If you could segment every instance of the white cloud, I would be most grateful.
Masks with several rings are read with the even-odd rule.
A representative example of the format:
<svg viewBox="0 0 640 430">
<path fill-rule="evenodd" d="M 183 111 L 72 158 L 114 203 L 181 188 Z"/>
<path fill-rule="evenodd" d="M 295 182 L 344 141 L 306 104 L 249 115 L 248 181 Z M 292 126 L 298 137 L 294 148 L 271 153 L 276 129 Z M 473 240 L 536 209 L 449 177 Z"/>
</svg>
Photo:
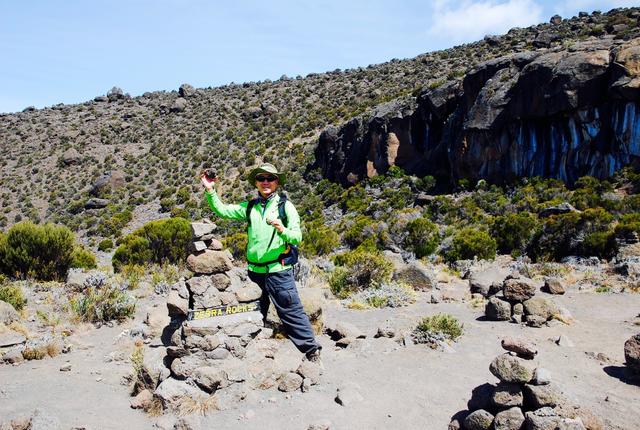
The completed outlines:
<svg viewBox="0 0 640 430">
<path fill-rule="evenodd" d="M 534 0 L 511 0 L 505 1 L 493 0 L 477 1 L 465 0 L 461 1 L 443 0 L 435 0 L 433 4 L 432 28 L 428 32 L 433 37 L 455 43 L 469 42 L 477 40 L 488 34 L 502 34 L 514 27 L 526 27 L 542 21 L 542 7 Z"/>
</svg>

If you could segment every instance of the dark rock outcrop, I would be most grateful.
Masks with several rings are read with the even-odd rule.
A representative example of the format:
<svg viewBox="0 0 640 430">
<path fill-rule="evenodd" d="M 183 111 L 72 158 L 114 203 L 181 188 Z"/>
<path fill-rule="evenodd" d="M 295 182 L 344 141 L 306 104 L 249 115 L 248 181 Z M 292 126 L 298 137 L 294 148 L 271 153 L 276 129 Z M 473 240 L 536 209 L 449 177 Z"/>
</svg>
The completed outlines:
<svg viewBox="0 0 640 430">
<path fill-rule="evenodd" d="M 325 177 L 345 185 L 386 171 L 392 166 L 400 166 L 408 173 L 420 176 L 433 175 L 442 184 L 454 185 L 463 178 L 473 181 L 484 179 L 496 183 L 505 183 L 520 177 L 542 176 L 561 179 L 571 184 L 580 176 L 608 177 L 617 169 L 640 160 L 640 112 L 638 104 L 640 87 L 640 39 L 623 41 L 605 37 L 576 43 L 565 49 L 556 48 L 508 55 L 478 65 L 463 78 L 423 91 L 415 98 L 400 99 L 381 105 L 371 115 L 355 117 L 340 127 L 330 127 L 322 131 L 316 151 L 316 165 Z"/>
</svg>

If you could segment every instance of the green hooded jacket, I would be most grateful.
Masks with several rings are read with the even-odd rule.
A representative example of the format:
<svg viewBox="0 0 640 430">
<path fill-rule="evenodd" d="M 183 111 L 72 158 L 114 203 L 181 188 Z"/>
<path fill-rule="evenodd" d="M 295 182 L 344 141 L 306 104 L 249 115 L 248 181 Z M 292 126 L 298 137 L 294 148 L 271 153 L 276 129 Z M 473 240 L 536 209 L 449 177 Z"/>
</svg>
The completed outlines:
<svg viewBox="0 0 640 430">
<path fill-rule="evenodd" d="M 261 204 L 256 204 L 252 209 L 250 215 L 251 220 L 247 233 L 248 239 L 246 255 L 248 261 L 260 263 L 277 260 L 280 254 L 286 250 L 287 244 L 298 245 L 302 239 L 299 214 L 292 203 L 287 200 L 284 207 L 288 222 L 282 233 L 278 233 L 273 226 L 267 223 L 267 220 L 279 218 L 278 205 L 281 196 L 276 194 L 267 200 L 266 208 Z M 249 202 L 245 201 L 238 204 L 226 204 L 221 201 L 215 190 L 205 192 L 206 199 L 213 212 L 220 217 L 225 219 L 246 220 L 246 210 Z M 292 267 L 278 262 L 266 266 L 256 266 L 249 263 L 249 270 L 258 273 L 278 272 Z M 269 246 L 272 236 L 273 240 Z"/>
</svg>

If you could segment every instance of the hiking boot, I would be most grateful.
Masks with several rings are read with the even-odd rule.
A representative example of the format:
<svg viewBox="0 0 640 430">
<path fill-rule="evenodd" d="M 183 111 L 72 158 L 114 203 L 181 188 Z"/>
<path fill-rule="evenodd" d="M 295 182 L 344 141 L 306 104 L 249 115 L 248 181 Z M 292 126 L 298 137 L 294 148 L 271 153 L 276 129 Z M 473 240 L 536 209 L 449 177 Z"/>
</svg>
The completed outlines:
<svg viewBox="0 0 640 430">
<path fill-rule="evenodd" d="M 308 361 L 319 365 L 322 366 L 321 359 L 321 347 L 320 347 L 306 353 L 305 356 Z"/>
</svg>

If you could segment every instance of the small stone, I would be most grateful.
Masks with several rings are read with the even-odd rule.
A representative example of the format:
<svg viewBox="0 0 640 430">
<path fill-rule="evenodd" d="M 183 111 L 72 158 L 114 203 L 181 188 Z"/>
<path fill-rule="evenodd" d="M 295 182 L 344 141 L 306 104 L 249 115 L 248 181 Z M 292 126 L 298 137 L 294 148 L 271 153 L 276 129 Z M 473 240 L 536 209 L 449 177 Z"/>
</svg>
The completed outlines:
<svg viewBox="0 0 640 430">
<path fill-rule="evenodd" d="M 502 411 L 496 414 L 494 421 L 494 430 L 518 430 L 522 429 L 525 419 L 524 415 L 519 407 L 512 407 L 512 408 Z"/>
<path fill-rule="evenodd" d="M 485 410 L 481 409 L 475 411 L 471 413 L 465 418 L 463 422 L 465 430 L 487 430 L 491 428 L 494 420 L 494 416 Z"/>
<path fill-rule="evenodd" d="M 524 313 L 524 308 L 522 304 L 523 303 L 517 303 L 513 305 L 512 312 L 515 315 L 523 315 Z"/>
<path fill-rule="evenodd" d="M 545 283 L 542 290 L 551 294 L 558 295 L 565 294 L 565 289 L 562 283 L 559 279 L 555 278 L 545 278 Z"/>
<path fill-rule="evenodd" d="M 21 349 L 22 348 L 17 348 L 12 348 L 7 351 L 2 355 L 2 359 L 5 363 L 14 364 L 22 363 L 24 360 Z"/>
<path fill-rule="evenodd" d="M 561 419 L 551 407 L 545 407 L 534 411 L 525 413 L 525 425 L 528 430 L 555 430 L 561 420 Z"/>
<path fill-rule="evenodd" d="M 523 402 L 523 393 L 520 384 L 500 382 L 496 387 L 492 397 L 492 404 L 496 407 L 500 409 L 508 408 L 516 406 L 522 406 Z"/>
<path fill-rule="evenodd" d="M 392 325 L 391 321 L 388 320 L 378 327 L 377 332 L 375 336 L 377 338 L 382 337 L 391 338 L 395 337 L 396 333 L 395 327 Z"/>
<path fill-rule="evenodd" d="M 192 243 L 192 250 L 194 250 L 196 252 L 205 251 L 203 250 L 207 249 L 207 245 L 202 241 L 197 241 Z"/>
<path fill-rule="evenodd" d="M 229 357 L 230 353 L 226 348 L 223 347 L 219 347 L 214 350 L 210 352 L 206 353 L 207 358 L 208 358 L 216 360 L 221 360 L 225 359 Z"/>
<path fill-rule="evenodd" d="M 347 407 L 351 406 L 356 403 L 364 401 L 364 397 L 360 394 L 358 385 L 352 384 L 347 384 L 342 386 L 337 389 L 337 394 L 335 398 L 336 402 L 341 405 Z"/>
<path fill-rule="evenodd" d="M 178 291 L 171 290 L 168 295 L 167 300 L 167 304 L 168 312 L 169 316 L 182 316 L 187 315 L 188 311 L 188 306 L 189 302 L 188 299 L 180 297 Z"/>
<path fill-rule="evenodd" d="M 301 388 L 303 381 L 303 377 L 296 373 L 290 372 L 283 375 L 280 380 L 278 387 L 279 390 L 285 392 L 290 392 L 295 391 Z"/>
<path fill-rule="evenodd" d="M 195 369 L 192 376 L 195 383 L 201 388 L 207 392 L 211 393 L 216 391 L 217 389 L 226 387 L 228 384 L 227 376 L 225 371 L 219 368 L 210 366 L 203 366 Z"/>
<path fill-rule="evenodd" d="M 586 429 L 582 421 L 578 418 L 574 419 L 568 418 L 563 418 L 561 422 L 557 425 L 557 430 L 586 430 Z"/>
<path fill-rule="evenodd" d="M 208 247 L 209 249 L 219 251 L 223 250 L 223 245 L 220 241 L 216 239 L 212 239 L 211 242 Z"/>
<path fill-rule="evenodd" d="M 533 359 L 537 353 L 537 349 L 534 344 L 523 339 L 519 339 L 508 337 L 501 340 L 501 345 L 504 349 L 508 351 L 515 352 L 520 358 L 529 359 Z"/>
<path fill-rule="evenodd" d="M 526 322 L 528 326 L 538 328 L 542 327 L 547 322 L 546 318 L 536 315 L 529 315 L 527 316 L 526 317 Z"/>
<path fill-rule="evenodd" d="M 130 407 L 133 409 L 144 409 L 150 405 L 153 399 L 153 394 L 150 390 L 146 389 L 139 392 L 134 398 L 130 400 Z"/>
<path fill-rule="evenodd" d="M 430 303 L 433 304 L 437 304 L 441 302 L 442 300 L 442 294 L 439 292 L 432 292 L 430 295 Z"/>
<path fill-rule="evenodd" d="M 71 369 L 72 367 L 70 363 L 66 363 L 62 365 L 59 370 L 63 372 L 67 372 L 72 370 Z"/>
<path fill-rule="evenodd" d="M 534 372 L 534 376 L 532 382 L 535 385 L 547 385 L 551 383 L 551 372 L 545 368 L 537 367 Z"/>
<path fill-rule="evenodd" d="M 237 300 L 242 303 L 250 302 L 258 300 L 262 295 L 262 290 L 257 284 L 253 283 L 248 283 L 247 285 L 235 292 Z"/>
<path fill-rule="evenodd" d="M 310 424 L 307 428 L 307 430 L 331 430 L 332 423 L 328 420 L 321 420 Z"/>
<path fill-rule="evenodd" d="M 502 354 L 493 360 L 490 366 L 491 373 L 503 382 L 528 383 L 533 377 L 533 370 L 531 365 L 525 360 L 506 354 Z"/>
<path fill-rule="evenodd" d="M 560 335 L 556 340 L 555 342 L 558 346 L 570 348 L 574 347 L 576 345 L 565 335 Z"/>
<path fill-rule="evenodd" d="M 526 403 L 536 409 L 547 407 L 555 407 L 562 400 L 561 396 L 552 385 L 534 385 L 526 384 L 523 391 L 524 393 Z"/>
<path fill-rule="evenodd" d="M 366 338 L 366 336 L 359 328 L 352 324 L 345 322 L 338 322 L 335 326 L 326 328 L 327 333 L 330 335 L 333 340 L 339 340 L 345 338 L 355 339 L 360 338 Z"/>
<path fill-rule="evenodd" d="M 320 381 L 320 377 L 322 373 L 321 365 L 304 359 L 296 371 L 296 372 L 309 381 L 311 385 L 315 385 Z"/>
<path fill-rule="evenodd" d="M 191 225 L 192 233 L 194 238 L 199 239 L 208 234 L 212 233 L 216 228 L 216 224 L 209 222 L 192 222 Z"/>
</svg>

